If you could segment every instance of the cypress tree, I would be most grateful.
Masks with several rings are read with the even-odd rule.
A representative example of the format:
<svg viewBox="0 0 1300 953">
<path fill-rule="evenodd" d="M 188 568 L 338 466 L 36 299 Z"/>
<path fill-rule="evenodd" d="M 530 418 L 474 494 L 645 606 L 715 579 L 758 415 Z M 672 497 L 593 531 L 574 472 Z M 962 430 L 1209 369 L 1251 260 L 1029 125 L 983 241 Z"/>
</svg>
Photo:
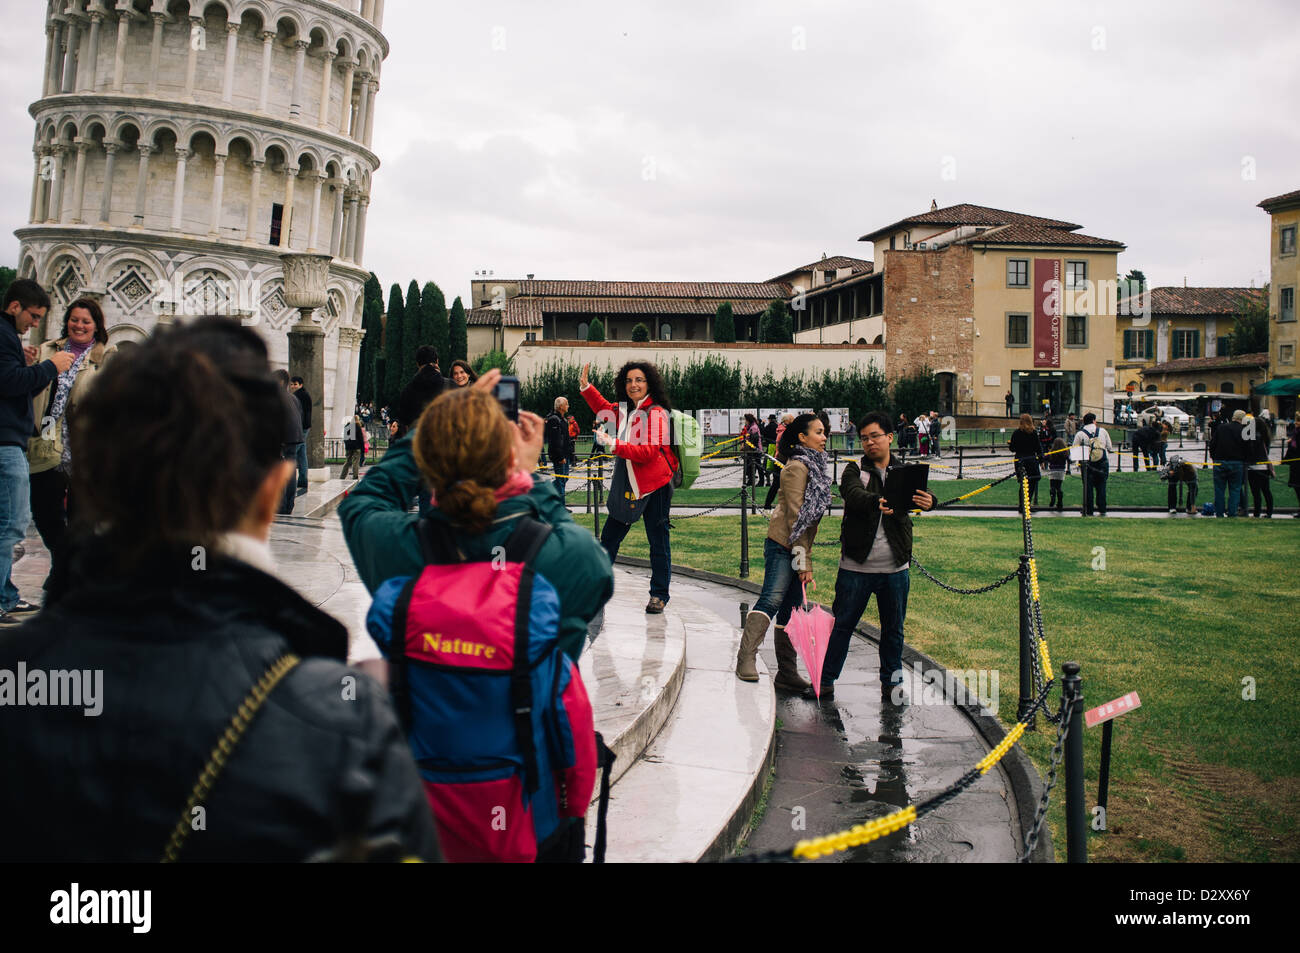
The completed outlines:
<svg viewBox="0 0 1300 953">
<path fill-rule="evenodd" d="M 717 343 L 734 343 L 736 339 L 736 330 L 732 306 L 730 302 L 724 302 L 717 307 L 713 329 L 713 340 Z"/>
<path fill-rule="evenodd" d="M 637 323 L 632 330 L 631 339 L 634 342 L 648 342 L 650 339 L 650 333 L 648 327 L 643 323 Z"/>
<path fill-rule="evenodd" d="M 405 317 L 403 333 L 404 339 L 401 360 L 401 377 L 403 385 L 413 379 L 417 372 L 416 352 L 420 346 L 431 342 L 423 338 L 424 324 L 419 285 L 413 278 L 408 286 L 405 301 Z"/>
<path fill-rule="evenodd" d="M 591 322 L 588 328 L 587 336 L 586 340 L 590 342 L 602 342 L 606 340 L 604 325 L 599 318 L 595 318 Z"/>
<path fill-rule="evenodd" d="M 364 285 L 363 328 L 366 332 L 362 340 L 359 358 L 360 362 L 356 400 L 363 403 L 369 402 L 378 403 L 378 391 L 375 373 L 376 356 L 380 351 L 382 332 L 383 292 L 377 278 L 372 272 Z"/>
<path fill-rule="evenodd" d="M 383 404 L 394 407 L 404 384 L 410 378 L 403 378 L 401 371 L 403 361 L 404 333 L 406 321 L 404 304 L 400 286 L 395 283 L 391 286 L 384 335 L 384 363 Z"/>
<path fill-rule="evenodd" d="M 450 352 L 448 318 L 444 295 L 434 282 L 426 282 L 421 292 L 422 341 L 435 347 L 439 355 L 439 364 L 444 373 L 450 368 L 452 358 Z"/>
<path fill-rule="evenodd" d="M 467 329 L 467 320 L 465 310 L 459 295 L 452 305 L 449 322 L 449 356 L 451 360 L 467 360 L 468 354 Z"/>
</svg>

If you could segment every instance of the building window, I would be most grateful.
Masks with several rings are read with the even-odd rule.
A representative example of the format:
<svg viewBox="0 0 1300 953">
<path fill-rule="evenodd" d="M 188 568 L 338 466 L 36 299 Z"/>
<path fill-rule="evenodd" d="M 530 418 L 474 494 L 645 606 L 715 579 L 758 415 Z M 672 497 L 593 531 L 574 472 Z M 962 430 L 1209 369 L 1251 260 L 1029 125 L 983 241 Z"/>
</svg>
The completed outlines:
<svg viewBox="0 0 1300 953">
<path fill-rule="evenodd" d="M 1286 365 L 1294 365 L 1295 361 L 1295 344 L 1281 344 L 1279 347 L 1279 364 Z"/>
<path fill-rule="evenodd" d="M 1066 339 L 1065 346 L 1083 348 L 1087 347 L 1087 316 L 1066 316 Z"/>
<path fill-rule="evenodd" d="M 1146 392 L 1153 393 L 1158 392 L 1158 388 L 1156 384 L 1151 384 L 1146 387 Z"/>
<path fill-rule="evenodd" d="M 1192 330 L 1176 330 L 1172 332 L 1172 359 L 1200 358 L 1200 330 Z"/>
<path fill-rule="evenodd" d="M 1154 330 L 1147 330 L 1133 329 L 1123 331 L 1123 359 L 1128 360 L 1150 360 L 1153 356 Z"/>
<path fill-rule="evenodd" d="M 618 340 L 618 328 L 611 325 L 607 327 L 607 335 L 609 340 Z"/>
<path fill-rule="evenodd" d="M 531 342 L 536 341 L 537 337 L 535 332 L 526 332 L 525 339 L 526 341 Z"/>
<path fill-rule="evenodd" d="M 889 246 L 890 250 L 895 250 L 896 244 L 896 240 L 895 236 L 891 235 L 890 238 L 890 244 Z"/>
<path fill-rule="evenodd" d="M 1296 251 L 1296 226 L 1289 226 L 1281 229 L 1280 236 L 1280 254 L 1286 256 L 1295 255 Z"/>
<path fill-rule="evenodd" d="M 1029 287 L 1028 270 L 1028 259 L 1007 259 L 1007 287 L 1025 288 Z"/>
<path fill-rule="evenodd" d="M 1086 286 L 1087 276 L 1087 261 L 1066 261 L 1066 289 L 1082 289 Z"/>
<path fill-rule="evenodd" d="M 1284 288 L 1280 288 L 1280 310 L 1279 321 L 1288 322 L 1296 320 L 1295 315 L 1295 291 L 1294 287 Z"/>
<path fill-rule="evenodd" d="M 668 323 L 663 323 L 660 327 L 660 339 L 663 340 L 668 341 L 672 340 L 672 326 Z"/>
<path fill-rule="evenodd" d="M 1029 314 L 1007 314 L 1006 325 L 1006 347 L 1029 347 Z"/>
<path fill-rule="evenodd" d="M 1193 385 L 1193 392 L 1202 393 L 1207 392 L 1207 386 L 1203 383 L 1197 383 Z"/>
<path fill-rule="evenodd" d="M 585 341 L 587 338 L 589 327 L 588 322 L 579 322 L 577 326 L 577 339 L 580 340 Z"/>
<path fill-rule="evenodd" d="M 1223 393 L 1234 393 L 1234 384 L 1230 381 L 1225 381 L 1220 384 L 1219 390 Z"/>
<path fill-rule="evenodd" d="M 275 202 L 272 206 L 270 231 L 268 243 L 273 246 L 278 246 L 280 242 L 281 228 L 283 216 L 283 205 Z"/>
</svg>

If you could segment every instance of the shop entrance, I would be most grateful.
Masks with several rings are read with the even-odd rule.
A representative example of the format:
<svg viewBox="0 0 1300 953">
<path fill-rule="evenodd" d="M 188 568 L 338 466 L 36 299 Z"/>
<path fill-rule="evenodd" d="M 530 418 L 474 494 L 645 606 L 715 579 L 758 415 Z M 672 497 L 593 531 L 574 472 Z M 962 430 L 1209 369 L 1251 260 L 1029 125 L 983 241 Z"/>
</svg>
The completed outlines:
<svg viewBox="0 0 1300 953">
<path fill-rule="evenodd" d="M 1049 400 L 1052 415 L 1080 414 L 1079 398 L 1081 371 L 1016 371 L 1012 373 L 1016 384 L 1014 393 L 1017 400 L 1016 413 L 1028 413 L 1035 417 L 1041 417 L 1044 410 L 1043 399 Z"/>
</svg>

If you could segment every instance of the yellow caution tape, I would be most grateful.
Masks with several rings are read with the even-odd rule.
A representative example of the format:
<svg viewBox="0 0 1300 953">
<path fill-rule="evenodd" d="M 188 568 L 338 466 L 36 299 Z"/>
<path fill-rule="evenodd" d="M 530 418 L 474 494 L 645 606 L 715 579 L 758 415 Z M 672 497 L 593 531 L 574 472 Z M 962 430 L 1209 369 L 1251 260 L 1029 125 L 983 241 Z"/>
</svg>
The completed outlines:
<svg viewBox="0 0 1300 953">
<path fill-rule="evenodd" d="M 1026 723 L 1020 721 L 984 759 L 977 763 L 976 767 L 982 775 L 988 772 L 1022 736 L 1027 727 Z"/>
<path fill-rule="evenodd" d="M 1039 643 L 1039 649 L 1042 660 L 1045 678 L 1050 682 L 1053 678 L 1053 672 L 1047 646 L 1045 640 L 1040 638 Z"/>
<path fill-rule="evenodd" d="M 831 835 L 800 841 L 792 851 L 794 857 L 800 859 L 813 859 L 867 843 L 902 829 L 916 820 L 916 806 L 908 806 L 883 817 Z"/>
<path fill-rule="evenodd" d="M 1038 578 L 1035 557 L 1030 557 L 1028 561 L 1030 574 L 1032 599 L 1036 603 L 1040 601 L 1040 595 Z"/>
</svg>

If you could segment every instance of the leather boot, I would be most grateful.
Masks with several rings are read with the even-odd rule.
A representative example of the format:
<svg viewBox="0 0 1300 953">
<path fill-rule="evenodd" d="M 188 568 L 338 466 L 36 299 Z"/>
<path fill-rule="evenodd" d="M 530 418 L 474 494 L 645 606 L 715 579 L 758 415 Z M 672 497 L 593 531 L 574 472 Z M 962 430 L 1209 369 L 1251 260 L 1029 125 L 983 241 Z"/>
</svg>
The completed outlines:
<svg viewBox="0 0 1300 953">
<path fill-rule="evenodd" d="M 778 671 L 773 683 L 776 688 L 796 693 L 803 693 L 811 690 L 811 685 L 799 676 L 797 651 L 790 640 L 783 626 L 777 626 L 775 632 L 775 649 L 778 662 Z"/>
<path fill-rule="evenodd" d="M 770 620 L 763 612 L 752 611 L 747 615 L 737 658 L 736 675 L 742 680 L 750 682 L 758 681 L 758 673 L 756 667 L 756 654 L 765 637 Z"/>
</svg>

